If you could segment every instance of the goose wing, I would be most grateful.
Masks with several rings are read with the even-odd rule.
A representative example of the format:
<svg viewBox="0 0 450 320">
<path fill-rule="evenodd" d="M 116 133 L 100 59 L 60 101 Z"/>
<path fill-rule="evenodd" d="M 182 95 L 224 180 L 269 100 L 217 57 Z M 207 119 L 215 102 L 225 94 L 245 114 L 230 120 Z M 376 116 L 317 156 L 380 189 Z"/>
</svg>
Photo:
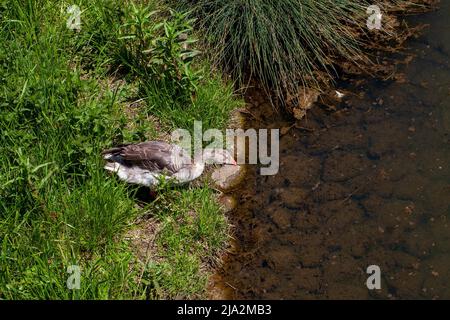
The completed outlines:
<svg viewBox="0 0 450 320">
<path fill-rule="evenodd" d="M 128 166 L 136 166 L 140 168 L 154 172 L 166 171 L 170 175 L 171 175 L 177 172 L 188 163 L 190 162 L 190 159 L 182 148 L 176 145 L 172 145 L 162 141 L 149 141 L 141 143 L 126 145 L 104 151 L 103 154 L 111 154 L 110 159 Z"/>
</svg>

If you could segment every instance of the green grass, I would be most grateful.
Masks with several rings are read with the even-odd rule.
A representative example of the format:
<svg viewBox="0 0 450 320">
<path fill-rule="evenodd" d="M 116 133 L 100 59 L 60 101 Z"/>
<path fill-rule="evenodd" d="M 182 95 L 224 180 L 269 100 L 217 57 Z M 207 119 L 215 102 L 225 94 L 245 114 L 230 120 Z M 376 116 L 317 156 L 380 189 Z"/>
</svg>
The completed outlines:
<svg viewBox="0 0 450 320">
<path fill-rule="evenodd" d="M 158 117 L 167 129 L 190 125 L 194 119 L 204 120 L 205 126 L 223 128 L 230 110 L 241 104 L 233 95 L 232 87 L 222 81 L 220 75 L 212 75 L 203 67 L 207 62 L 197 62 L 188 67 L 197 75 L 184 83 L 168 71 L 163 82 L 155 73 L 161 69 L 147 69 L 147 63 L 155 63 L 143 60 L 132 61 L 136 42 L 126 43 L 120 39 L 122 27 L 130 17 L 131 0 L 120 6 L 113 1 L 76 1 L 82 10 L 80 33 L 66 28 L 67 2 L 43 0 L 1 0 L 0 5 L 0 299 L 120 299 L 200 296 L 204 291 L 206 274 L 204 268 L 223 246 L 227 236 L 227 224 L 214 199 L 214 193 L 207 187 L 189 187 L 163 190 L 160 200 L 144 208 L 137 207 L 136 188 L 122 183 L 104 172 L 100 155 L 102 149 L 119 143 L 140 141 L 164 133 L 157 132 L 153 123 L 146 121 L 149 115 Z M 154 261 L 140 261 L 125 234 L 134 228 L 135 219 L 145 214 L 154 217 L 161 230 L 157 237 L 157 254 L 160 258 Z M 67 268 L 71 265 L 80 265 L 81 273 L 81 290 L 70 290 L 66 288 Z M 140 99 L 144 102 L 132 118 L 125 113 L 131 102 Z M 163 9 L 154 22 L 165 21 L 173 27 L 173 17 Z M 184 99 L 175 99 L 170 93 L 177 90 L 185 90 L 186 82 L 188 87 Z M 174 48 L 166 57 L 181 53 Z M 167 50 L 164 41 L 158 48 Z M 175 63 L 172 71 L 181 66 Z M 185 60 L 177 59 L 184 66 Z"/>
<path fill-rule="evenodd" d="M 226 243 L 223 234 L 227 234 L 227 221 L 223 215 L 217 214 L 220 210 L 217 204 L 210 199 L 215 195 L 209 188 L 199 188 L 192 190 L 178 189 L 166 190 L 148 209 L 158 212 L 157 216 L 161 222 L 158 241 L 159 246 L 165 248 L 160 257 L 164 261 L 158 264 L 153 263 L 147 273 L 146 291 L 148 295 L 169 298 L 181 298 L 198 297 L 206 285 L 205 273 L 199 271 L 202 265 L 214 264 L 216 258 Z"/>
<path fill-rule="evenodd" d="M 230 83 L 224 83 L 220 76 L 214 75 L 207 79 L 203 79 L 198 87 L 195 98 L 191 103 L 165 98 L 161 101 L 161 95 L 154 91 L 152 87 L 144 89 L 147 97 L 148 111 L 156 116 L 165 124 L 171 128 L 184 128 L 192 132 L 195 120 L 202 120 L 203 129 L 217 128 L 220 129 L 226 127 L 230 112 L 235 109 L 243 106 L 242 101 L 236 99 L 233 95 L 233 85 Z"/>
</svg>

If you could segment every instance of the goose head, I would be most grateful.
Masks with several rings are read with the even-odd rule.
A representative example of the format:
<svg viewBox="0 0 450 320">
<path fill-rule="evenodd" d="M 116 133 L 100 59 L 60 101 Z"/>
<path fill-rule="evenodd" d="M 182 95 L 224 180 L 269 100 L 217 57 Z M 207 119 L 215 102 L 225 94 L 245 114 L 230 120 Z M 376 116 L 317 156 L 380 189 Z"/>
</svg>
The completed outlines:
<svg viewBox="0 0 450 320">
<path fill-rule="evenodd" d="M 201 152 L 197 153 L 195 157 L 193 162 L 187 170 L 181 170 L 174 176 L 177 176 L 178 180 L 182 182 L 185 182 L 193 180 L 199 177 L 203 172 L 207 164 L 220 164 L 237 165 L 237 163 L 230 152 L 226 150 L 222 149 L 215 149 L 207 148 Z"/>
</svg>

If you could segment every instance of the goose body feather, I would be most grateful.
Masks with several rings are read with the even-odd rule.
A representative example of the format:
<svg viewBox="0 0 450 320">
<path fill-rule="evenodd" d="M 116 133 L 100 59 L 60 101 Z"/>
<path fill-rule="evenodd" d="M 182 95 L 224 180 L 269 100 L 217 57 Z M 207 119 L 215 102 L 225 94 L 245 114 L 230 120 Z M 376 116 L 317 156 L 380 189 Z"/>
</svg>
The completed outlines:
<svg viewBox="0 0 450 320">
<path fill-rule="evenodd" d="M 195 179 L 202 174 L 204 167 L 204 163 L 193 163 L 187 152 L 177 145 L 171 144 L 161 141 L 149 141 L 136 144 L 131 144 L 119 146 L 102 152 L 104 158 L 107 162 L 104 169 L 116 173 L 120 179 L 129 183 L 142 185 L 150 187 L 156 185 L 161 177 L 164 176 L 178 183 L 184 183 Z"/>
</svg>

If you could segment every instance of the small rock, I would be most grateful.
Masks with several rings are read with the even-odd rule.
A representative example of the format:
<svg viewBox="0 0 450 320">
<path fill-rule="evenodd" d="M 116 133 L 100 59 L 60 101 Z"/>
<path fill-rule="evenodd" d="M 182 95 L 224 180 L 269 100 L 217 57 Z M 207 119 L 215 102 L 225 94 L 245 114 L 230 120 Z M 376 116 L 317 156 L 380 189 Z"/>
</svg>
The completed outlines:
<svg viewBox="0 0 450 320">
<path fill-rule="evenodd" d="M 320 202 L 322 201 L 326 201 L 343 199 L 347 197 L 351 194 L 351 191 L 341 183 L 328 182 L 330 183 L 322 183 L 315 188 L 313 194 L 313 199 Z"/>
<path fill-rule="evenodd" d="M 320 177 L 321 165 L 321 159 L 317 157 L 311 157 L 303 154 L 301 155 L 286 155 L 280 158 L 280 167 L 279 174 L 271 177 L 276 180 L 282 180 L 278 182 L 285 180 L 288 180 L 290 186 L 308 187 L 311 186 L 311 187 L 315 185 Z M 281 186 L 281 183 L 277 184 Z"/>
<path fill-rule="evenodd" d="M 292 106 L 293 106 L 292 110 L 295 118 L 300 120 L 306 115 L 306 111 L 310 109 L 318 99 L 320 94 L 317 90 L 309 88 L 300 87 L 297 93 L 293 95 L 289 95 L 287 98 L 287 103 Z"/>
<path fill-rule="evenodd" d="M 291 266 L 298 264 L 300 257 L 298 253 L 293 246 L 287 245 L 282 245 L 275 243 L 267 247 L 264 255 L 267 259 L 269 267 L 274 269 L 278 269 L 284 268 L 288 269 L 290 265 Z"/>
<path fill-rule="evenodd" d="M 283 136 L 287 134 L 293 127 L 294 126 L 291 126 L 287 127 L 282 127 L 280 131 L 281 136 Z"/>
<path fill-rule="evenodd" d="M 231 165 L 224 165 L 213 172 L 211 177 L 218 188 L 222 189 L 223 191 L 227 191 L 232 189 L 236 187 L 241 183 L 245 176 L 245 171 L 244 167 L 236 165 L 237 166 Z"/>
<path fill-rule="evenodd" d="M 293 109 L 294 118 L 300 120 L 305 117 L 306 113 L 306 109 L 296 108 Z"/>
<path fill-rule="evenodd" d="M 320 269 L 316 268 L 297 268 L 292 271 L 293 284 L 294 283 L 301 288 L 309 291 L 313 291 L 320 290 L 322 277 L 321 278 L 321 273 Z"/>
<path fill-rule="evenodd" d="M 237 202 L 235 198 L 231 196 L 226 195 L 222 195 L 219 199 L 219 203 L 225 213 L 229 213 L 233 211 L 237 206 Z"/>
<path fill-rule="evenodd" d="M 307 191 L 301 188 L 293 187 L 291 188 L 285 188 L 281 190 L 280 197 L 281 200 L 285 206 L 291 209 L 297 209 L 301 207 L 304 203 L 306 198 L 307 198 Z"/>
<path fill-rule="evenodd" d="M 283 208 L 275 208 L 270 214 L 270 216 L 273 221 L 278 228 L 282 229 L 286 229 L 290 227 L 291 225 L 291 216 L 290 212 Z"/>
</svg>

